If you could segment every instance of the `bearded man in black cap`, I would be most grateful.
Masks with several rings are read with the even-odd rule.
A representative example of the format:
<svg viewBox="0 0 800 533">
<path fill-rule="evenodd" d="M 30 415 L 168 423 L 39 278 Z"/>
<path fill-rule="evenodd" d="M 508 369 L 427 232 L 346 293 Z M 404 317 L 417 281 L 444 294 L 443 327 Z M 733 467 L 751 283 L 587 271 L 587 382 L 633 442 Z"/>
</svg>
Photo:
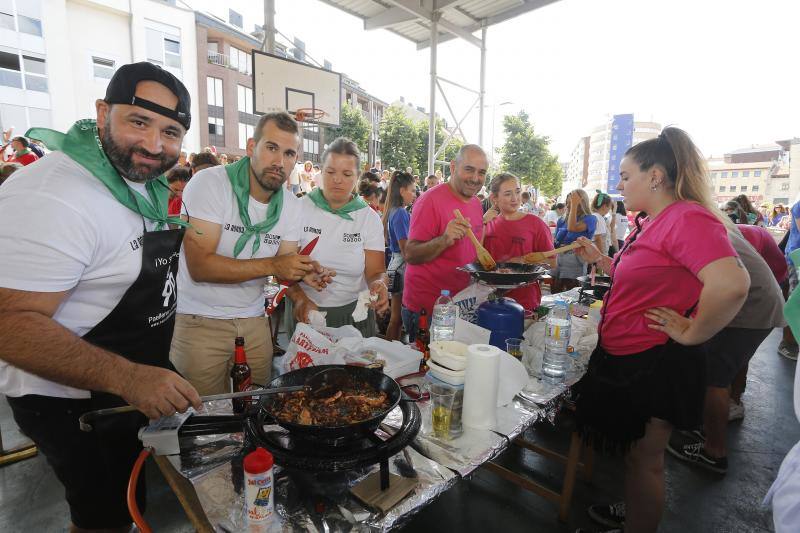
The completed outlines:
<svg viewBox="0 0 800 533">
<path fill-rule="evenodd" d="M 184 85 L 173 75 L 148 62 L 122 66 L 110 81 L 105 98 L 96 102 L 97 120 L 80 120 L 65 134 L 43 129 L 31 129 L 26 136 L 43 141 L 53 153 L 19 171 L 19 179 L 10 180 L 0 191 L 0 391 L 6 395 L 18 425 L 36 444 L 65 487 L 73 531 L 129 531 L 131 520 L 125 500 L 128 478 L 141 446 L 136 432 L 147 420 L 200 407 L 200 399 L 194 388 L 171 368 L 168 357 L 176 306 L 175 278 L 185 222 L 167 216 L 168 187 L 163 173 L 175 165 L 190 119 L 190 98 Z M 77 419 L 84 412 L 126 404 L 134 405 L 140 412 L 108 418 L 106 426 L 97 423 L 92 433 L 81 433 Z M 140 507 L 144 504 L 144 483 L 136 491 Z"/>
</svg>

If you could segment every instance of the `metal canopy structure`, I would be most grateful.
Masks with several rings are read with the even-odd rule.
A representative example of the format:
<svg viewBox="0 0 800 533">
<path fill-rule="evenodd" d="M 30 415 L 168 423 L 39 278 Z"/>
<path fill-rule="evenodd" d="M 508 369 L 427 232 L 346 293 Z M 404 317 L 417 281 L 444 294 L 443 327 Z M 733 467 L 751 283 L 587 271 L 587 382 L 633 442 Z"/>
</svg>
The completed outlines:
<svg viewBox="0 0 800 533">
<path fill-rule="evenodd" d="M 475 107 L 479 110 L 479 129 L 478 144 L 483 146 L 487 29 L 491 26 L 558 1 L 554 0 L 319 0 L 325 3 L 362 19 L 366 30 L 385 29 L 415 43 L 418 50 L 430 48 L 430 78 L 428 172 L 433 173 L 437 159 L 457 131 L 466 138 L 460 126 Z M 438 75 L 437 48 L 440 43 L 459 38 L 480 49 L 480 76 L 478 89 L 463 86 Z M 437 87 L 455 124 L 438 150 L 435 145 L 435 127 Z M 476 95 L 475 101 L 461 118 L 456 115 L 447 98 L 442 84 L 463 89 Z M 480 30 L 480 37 L 474 34 Z"/>
</svg>

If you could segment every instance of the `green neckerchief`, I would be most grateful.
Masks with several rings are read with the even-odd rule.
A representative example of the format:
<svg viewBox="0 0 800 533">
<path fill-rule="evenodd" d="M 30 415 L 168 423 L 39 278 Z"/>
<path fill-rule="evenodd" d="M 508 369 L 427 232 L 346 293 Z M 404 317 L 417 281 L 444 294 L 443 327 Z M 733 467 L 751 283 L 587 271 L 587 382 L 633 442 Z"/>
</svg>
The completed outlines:
<svg viewBox="0 0 800 533">
<path fill-rule="evenodd" d="M 338 209 L 333 209 L 325 198 L 320 188 L 314 188 L 308 195 L 308 196 L 316 206 L 323 210 L 331 213 L 351 222 L 353 219 L 348 213 L 359 210 L 368 206 L 368 205 L 359 195 L 354 193 L 352 199 L 345 205 Z"/>
<path fill-rule="evenodd" d="M 45 128 L 32 128 L 27 131 L 26 136 L 43 142 L 48 149 L 61 151 L 87 170 L 107 187 L 117 201 L 141 216 L 157 223 L 156 230 L 162 230 L 168 223 L 184 227 L 190 225 L 178 217 L 168 217 L 168 198 L 170 190 L 164 175 L 146 182 L 147 198 L 129 186 L 108 158 L 103 150 L 95 120 L 85 119 L 76 122 L 66 134 Z"/>
<path fill-rule="evenodd" d="M 23 150 L 15 151 L 15 155 L 16 157 L 20 157 L 29 153 L 31 153 L 31 151 L 27 148 L 25 148 L 21 149 Z"/>
<path fill-rule="evenodd" d="M 269 231 L 278 223 L 281 214 L 283 201 L 283 186 L 273 192 L 268 205 L 265 220 L 254 225 L 251 221 L 248 210 L 250 194 L 250 157 L 245 157 L 234 163 L 225 166 L 237 203 L 241 220 L 244 226 L 245 230 L 234 246 L 234 258 L 238 256 L 249 239 L 254 237 L 251 256 L 255 255 L 260 246 L 260 235 Z"/>
</svg>

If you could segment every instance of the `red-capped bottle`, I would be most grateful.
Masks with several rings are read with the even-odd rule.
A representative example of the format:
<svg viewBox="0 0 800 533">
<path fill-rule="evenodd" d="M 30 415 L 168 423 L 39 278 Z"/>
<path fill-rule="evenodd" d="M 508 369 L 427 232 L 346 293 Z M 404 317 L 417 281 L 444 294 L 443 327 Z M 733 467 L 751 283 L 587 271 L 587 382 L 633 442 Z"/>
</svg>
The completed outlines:
<svg viewBox="0 0 800 533">
<path fill-rule="evenodd" d="M 231 370 L 232 392 L 241 392 L 249 390 L 251 383 L 251 370 L 247 362 L 244 347 L 244 337 L 236 337 L 235 341 L 234 364 Z M 233 412 L 238 414 L 244 412 L 251 401 L 251 397 L 233 398 Z"/>
<path fill-rule="evenodd" d="M 430 339 L 430 332 L 429 334 L 427 315 L 424 308 L 420 310 L 418 329 L 416 335 L 416 349 L 422 353 L 423 357 L 420 364 L 420 371 L 427 371 L 428 367 L 427 362 L 430 356 L 430 351 L 429 347 Z"/>
</svg>

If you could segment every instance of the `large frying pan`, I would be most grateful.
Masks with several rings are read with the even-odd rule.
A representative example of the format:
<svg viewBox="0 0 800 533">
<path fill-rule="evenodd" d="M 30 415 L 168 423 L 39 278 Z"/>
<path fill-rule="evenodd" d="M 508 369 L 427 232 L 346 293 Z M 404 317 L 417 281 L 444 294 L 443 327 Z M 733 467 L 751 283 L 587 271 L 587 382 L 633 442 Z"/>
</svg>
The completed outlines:
<svg viewBox="0 0 800 533">
<path fill-rule="evenodd" d="M 515 286 L 530 283 L 538 279 L 547 272 L 546 268 L 540 265 L 520 263 L 498 263 L 496 269 L 491 271 L 487 271 L 478 263 L 470 263 L 459 269 L 467 272 L 475 279 L 488 285 L 507 286 Z M 507 269 L 512 272 L 500 272 L 499 269 Z"/>
<path fill-rule="evenodd" d="M 281 400 L 276 396 L 262 397 L 258 409 L 258 425 L 276 423 L 293 433 L 323 440 L 346 440 L 362 438 L 374 433 L 386 415 L 402 401 L 414 401 L 403 394 L 400 387 L 394 379 L 384 374 L 379 370 L 349 365 L 321 365 L 307 367 L 292 371 L 275 378 L 269 383 L 268 388 L 291 385 L 304 385 L 309 377 L 326 369 L 336 367 L 343 368 L 348 374 L 354 384 L 365 383 L 370 385 L 377 390 L 386 393 L 389 401 L 389 407 L 369 419 L 360 422 L 338 426 L 305 425 L 280 421 L 274 415 Z"/>
</svg>

